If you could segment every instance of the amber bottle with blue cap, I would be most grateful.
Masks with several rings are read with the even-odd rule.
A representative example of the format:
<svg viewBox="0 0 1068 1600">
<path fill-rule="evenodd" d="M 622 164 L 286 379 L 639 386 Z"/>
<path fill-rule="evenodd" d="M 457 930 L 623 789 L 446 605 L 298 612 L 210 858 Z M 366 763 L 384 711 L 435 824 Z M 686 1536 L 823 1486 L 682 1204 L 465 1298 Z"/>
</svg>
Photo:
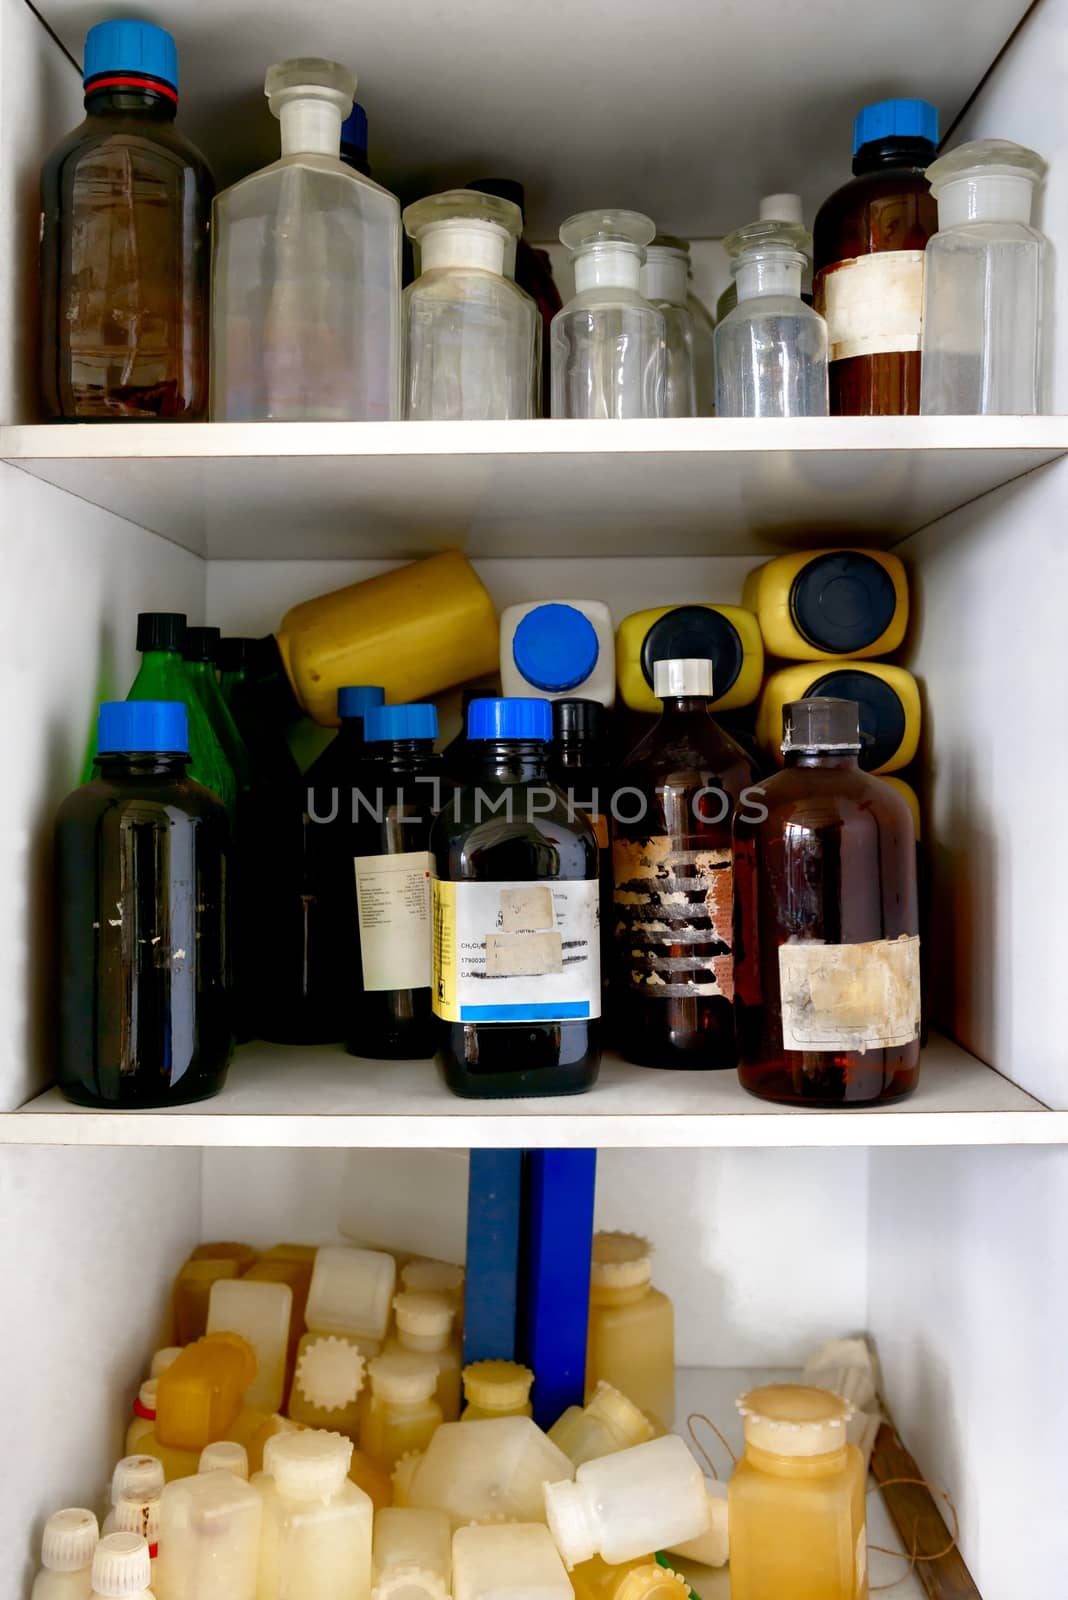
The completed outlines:
<svg viewBox="0 0 1068 1600">
<path fill-rule="evenodd" d="M 96 778 L 73 791 L 59 809 L 56 825 L 57 912 L 59 925 L 58 1083 L 66 1096 L 82 1104 L 118 1108 L 160 1107 L 207 1098 L 222 1086 L 233 1042 L 227 947 L 228 821 L 223 803 L 187 775 L 189 748 L 186 707 L 180 702 L 128 701 L 102 704 L 98 721 Z"/>
<path fill-rule="evenodd" d="M 593 1085 L 599 1068 L 601 995 L 599 929 L 598 846 L 590 818 L 547 779 L 548 742 L 552 736 L 552 711 L 547 699 L 512 698 L 474 700 L 467 711 L 472 775 L 443 808 L 432 829 L 432 1003 L 438 1022 L 438 1054 L 448 1085 L 460 1096 L 485 1097 L 578 1093 Z"/>
</svg>

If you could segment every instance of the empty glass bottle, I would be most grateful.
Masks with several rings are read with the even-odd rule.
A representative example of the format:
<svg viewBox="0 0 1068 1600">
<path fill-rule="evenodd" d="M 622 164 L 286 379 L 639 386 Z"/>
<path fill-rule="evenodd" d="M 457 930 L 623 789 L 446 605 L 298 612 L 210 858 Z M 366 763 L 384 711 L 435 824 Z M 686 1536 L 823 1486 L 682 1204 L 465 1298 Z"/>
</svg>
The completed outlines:
<svg viewBox="0 0 1068 1600">
<path fill-rule="evenodd" d="M 1034 414 L 1043 409 L 1043 371 L 1046 341 L 1043 320 L 1044 279 L 1048 268 L 1049 240 L 1031 224 L 1032 203 L 1048 166 L 1039 154 L 1008 141 L 984 140 L 968 143 L 939 158 L 926 171 L 938 207 L 939 229 L 926 248 L 920 409 L 923 414 Z"/>
<path fill-rule="evenodd" d="M 560 240 L 569 249 L 574 267 L 576 294 L 553 319 L 551 331 L 552 413 L 555 417 L 589 418 L 655 417 L 662 414 L 664 396 L 665 328 L 663 316 L 640 293 L 640 272 L 646 248 L 656 234 L 652 220 L 636 212 L 621 211 L 588 211 L 572 216 L 560 227 Z"/>
<path fill-rule="evenodd" d="M 641 268 L 640 285 L 642 294 L 665 318 L 665 376 L 662 415 L 673 417 L 696 415 L 694 325 L 687 298 L 689 263 L 689 247 L 686 241 L 666 235 L 657 235 L 647 249 L 645 262 Z"/>
<path fill-rule="evenodd" d="M 533 246 L 521 233 L 513 246 L 514 260 L 508 274 L 535 302 L 542 325 L 540 390 L 541 396 L 541 414 L 547 417 L 551 414 L 550 331 L 552 319 L 562 306 L 562 300 L 553 276 L 551 258 L 546 250 Z M 518 206 L 525 222 L 525 191 L 522 183 L 510 178 L 487 178 L 470 181 L 466 188 L 512 201 Z"/>
<path fill-rule="evenodd" d="M 173 126 L 177 108 L 177 51 L 171 34 L 152 24 L 126 19 L 99 23 L 88 32 L 84 51 L 85 119 L 50 155 L 42 171 L 41 301 L 43 402 L 50 417 L 83 420 L 198 420 L 207 414 L 208 229 L 214 182 L 203 157 Z"/>
<path fill-rule="evenodd" d="M 778 221 L 803 227 L 802 197 L 796 193 L 785 192 L 760 197 L 758 221 Z M 738 292 L 734 277 L 724 289 L 717 300 L 715 313 L 716 321 L 722 321 L 738 303 Z M 809 238 L 806 263 L 802 271 L 801 296 L 808 304 L 812 304 L 812 244 Z"/>
<path fill-rule="evenodd" d="M 212 351 L 212 416 L 224 420 L 381 420 L 400 415 L 400 218 L 398 201 L 386 191 L 339 159 L 341 123 L 351 109 L 355 80 L 346 67 L 319 59 L 297 59 L 269 67 L 264 84 L 270 107 L 281 124 L 281 159 L 218 195 L 213 216 Z"/>
<path fill-rule="evenodd" d="M 406 417 L 417 420 L 529 418 L 538 414 L 541 322 L 534 302 L 507 273 L 507 257 L 513 252 L 522 227 L 522 214 L 512 202 L 473 191 L 454 190 L 428 197 L 406 208 L 403 217 L 405 229 L 420 248 L 421 274 L 404 292 L 404 404 Z"/>
<path fill-rule="evenodd" d="M 688 290 L 686 303 L 692 319 L 694 332 L 694 366 L 696 414 L 700 416 L 710 416 L 715 414 L 715 362 L 714 343 L 715 317 L 694 290 L 692 262 L 688 269 Z"/>
<path fill-rule="evenodd" d="M 738 304 L 716 327 L 717 415 L 724 417 L 777 417 L 826 416 L 828 408 L 827 332 L 824 319 L 800 299 L 801 277 L 810 240 L 804 228 L 775 221 L 757 221 L 733 232 L 725 241 L 737 285 Z"/>
</svg>

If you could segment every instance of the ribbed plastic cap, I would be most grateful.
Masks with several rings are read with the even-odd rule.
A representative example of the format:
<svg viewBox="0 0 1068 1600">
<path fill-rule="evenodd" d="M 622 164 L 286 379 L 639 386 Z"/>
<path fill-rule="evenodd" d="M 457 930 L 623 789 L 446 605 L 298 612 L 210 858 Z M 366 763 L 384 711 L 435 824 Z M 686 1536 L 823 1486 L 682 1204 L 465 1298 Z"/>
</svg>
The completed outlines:
<svg viewBox="0 0 1068 1600">
<path fill-rule="evenodd" d="M 160 1348 L 154 1353 L 150 1366 L 150 1377 L 156 1379 L 174 1363 L 182 1353 L 182 1346 Z"/>
<path fill-rule="evenodd" d="M 410 1504 L 410 1495 L 417 1471 L 424 1458 L 425 1452 L 412 1451 L 406 1453 L 399 1458 L 391 1475 L 394 1493 L 394 1505 L 401 1507 Z"/>
<path fill-rule="evenodd" d="M 874 558 L 862 551 L 842 551 L 816 556 L 800 569 L 791 586 L 789 602 L 791 618 L 809 645 L 833 654 L 848 655 L 874 644 L 889 627 L 897 606 L 897 595 L 891 574 Z"/>
<path fill-rule="evenodd" d="M 327 1412 L 344 1409 L 356 1399 L 364 1385 L 365 1363 L 361 1352 L 347 1340 L 330 1336 L 309 1341 L 305 1344 L 297 1365 L 294 1381 L 299 1394 L 311 1405 Z"/>
<path fill-rule="evenodd" d="M 406 1290 L 422 1293 L 455 1295 L 463 1288 L 465 1274 L 463 1267 L 448 1263 L 430 1260 L 416 1260 L 406 1264 L 401 1270 L 401 1279 Z"/>
<path fill-rule="evenodd" d="M 438 1365 L 432 1356 L 406 1352 L 383 1355 L 374 1358 L 369 1365 L 369 1374 L 372 1393 L 375 1397 L 397 1403 L 418 1403 L 428 1399 L 434 1394 L 438 1377 Z"/>
<path fill-rule="evenodd" d="M 456 1313 L 456 1306 L 442 1296 L 429 1293 L 405 1292 L 394 1297 L 393 1304 L 397 1326 L 400 1331 L 419 1336 L 448 1336 Z"/>
<path fill-rule="evenodd" d="M 385 701 L 385 690 L 382 686 L 355 685 L 340 687 L 337 693 L 337 711 L 340 719 L 364 717 L 371 708 L 383 706 Z"/>
<path fill-rule="evenodd" d="M 140 1386 L 135 1408 L 137 1414 L 150 1419 L 155 1418 L 158 1393 L 158 1378 L 148 1378 Z"/>
<path fill-rule="evenodd" d="M 189 754 L 187 707 L 181 702 L 153 701 L 104 702 L 98 710 L 97 754 L 128 752 L 182 754 Z"/>
<path fill-rule="evenodd" d="M 692 605 L 671 608 L 651 625 L 642 641 L 640 659 L 643 675 L 648 685 L 653 688 L 656 663 L 661 660 L 708 659 L 712 664 L 714 682 L 718 696 L 726 694 L 738 678 L 744 663 L 744 647 L 738 631 L 726 616 L 708 606 Z"/>
<path fill-rule="evenodd" d="M 653 1561 L 632 1569 L 624 1575 L 614 1592 L 613 1600 L 685 1600 L 691 1593 L 690 1586 L 680 1574 Z"/>
<path fill-rule="evenodd" d="M 111 1512 L 113 1530 L 136 1534 L 147 1540 L 151 1557 L 155 1557 L 159 1539 L 162 1490 L 145 1498 L 123 1497 L 115 1502 Z"/>
<path fill-rule="evenodd" d="M 181 653 L 184 648 L 187 620 L 185 614 L 157 612 L 138 613 L 136 643 L 137 652 L 156 651 L 173 651 Z"/>
<path fill-rule="evenodd" d="M 486 740 L 548 741 L 552 733 L 552 714 L 549 702 L 542 699 L 518 697 L 473 700 L 468 709 L 467 734 L 470 740 Z"/>
<path fill-rule="evenodd" d="M 87 34 L 84 50 L 83 81 L 87 88 L 92 79 L 102 76 L 145 76 L 161 80 L 176 91 L 178 86 L 178 61 L 176 44 L 170 33 L 154 24 L 126 19 L 113 19 L 96 24 Z"/>
<path fill-rule="evenodd" d="M 939 134 L 939 120 L 937 108 L 921 99 L 888 99 L 864 107 L 855 119 L 853 151 L 855 155 L 863 145 L 893 138 L 928 141 L 932 146 L 937 146 Z"/>
<path fill-rule="evenodd" d="M 219 1440 L 208 1444 L 201 1452 L 197 1470 L 199 1474 L 215 1471 L 226 1471 L 239 1478 L 247 1480 L 249 1476 L 248 1454 L 244 1445 L 233 1440 Z"/>
<path fill-rule="evenodd" d="M 563 698 L 552 701 L 553 738 L 557 742 L 582 741 L 598 744 L 605 738 L 607 729 L 607 710 L 600 701 L 581 698 Z"/>
<path fill-rule="evenodd" d="M 651 1280 L 652 1245 L 641 1236 L 620 1232 L 599 1232 L 594 1235 L 592 1249 L 591 1282 L 594 1286 L 623 1288 L 639 1286 Z"/>
<path fill-rule="evenodd" d="M 134 1500 L 147 1499 L 162 1492 L 164 1484 L 164 1471 L 162 1463 L 155 1457 L 141 1454 L 123 1457 L 114 1468 L 111 1486 L 111 1494 L 113 1506 L 121 1499 Z"/>
<path fill-rule="evenodd" d="M 431 704 L 408 704 L 392 706 L 381 705 L 369 707 L 365 714 L 364 732 L 366 742 L 373 743 L 401 740 L 434 740 L 438 735 L 438 720 L 436 707 Z"/>
<path fill-rule="evenodd" d="M 97 1518 L 90 1510 L 83 1508 L 66 1508 L 53 1514 L 46 1522 L 42 1539 L 41 1564 L 48 1570 L 62 1573 L 82 1571 L 90 1567 L 99 1536 Z"/>
<path fill-rule="evenodd" d="M 653 687 L 655 696 L 661 700 L 674 697 L 714 697 L 713 681 L 714 675 L 712 660 L 698 658 L 664 659 L 655 662 L 653 673 Z"/>
<path fill-rule="evenodd" d="M 586 1408 L 587 1414 L 603 1421 L 623 1439 L 627 1448 L 654 1438 L 655 1429 L 642 1410 L 622 1392 L 602 1379 L 597 1385 L 594 1394 Z"/>
<path fill-rule="evenodd" d="M 327 1498 L 341 1488 L 347 1476 L 353 1449 L 352 1441 L 336 1433 L 319 1430 L 306 1430 L 302 1432 L 275 1434 L 264 1445 L 264 1470 L 273 1476 L 280 1493 L 304 1499 Z"/>
<path fill-rule="evenodd" d="M 148 1589 L 151 1575 L 151 1562 L 148 1542 L 138 1534 L 122 1531 L 106 1535 L 98 1544 L 92 1560 L 91 1579 L 94 1594 L 110 1600 L 121 1600 L 140 1595 Z"/>
<path fill-rule="evenodd" d="M 343 147 L 362 152 L 366 154 L 368 146 L 368 120 L 366 110 L 359 102 L 355 102 L 351 112 L 342 125 L 340 142 Z"/>
<path fill-rule="evenodd" d="M 787 703 L 783 708 L 783 728 L 782 749 L 784 753 L 792 750 L 859 751 L 861 746 L 858 707 L 854 701 L 819 697 Z"/>
<path fill-rule="evenodd" d="M 791 1457 L 812 1457 L 831 1453 L 844 1447 L 847 1442 L 846 1426 L 855 1409 L 847 1400 L 827 1390 L 801 1385 L 780 1384 L 764 1386 L 742 1394 L 735 1403 L 743 1420 L 746 1441 L 773 1454 Z"/>
<path fill-rule="evenodd" d="M 187 627 L 183 652 L 185 660 L 193 662 L 216 662 L 222 633 L 219 628 L 204 626 Z"/>
<path fill-rule="evenodd" d="M 514 179 L 504 178 L 484 178 L 467 183 L 464 188 L 486 194 L 505 200 L 517 206 L 521 213 L 525 215 L 525 190 L 523 184 Z"/>
<path fill-rule="evenodd" d="M 576 608 L 565 604 L 551 603 L 535 607 L 521 618 L 513 636 L 512 652 L 515 665 L 526 681 L 545 692 L 559 692 L 575 687 L 589 677 L 597 663 L 599 652 L 597 632 L 589 618 Z"/>
<path fill-rule="evenodd" d="M 488 1359 L 466 1366 L 463 1370 L 464 1393 L 468 1402 L 481 1408 L 506 1410 L 525 1405 L 529 1397 L 534 1378 L 532 1370 L 516 1362 L 500 1359 Z"/>
<path fill-rule="evenodd" d="M 220 637 L 216 660 L 220 671 L 229 672 L 247 669 L 255 642 L 252 638 L 238 636 Z"/>
</svg>

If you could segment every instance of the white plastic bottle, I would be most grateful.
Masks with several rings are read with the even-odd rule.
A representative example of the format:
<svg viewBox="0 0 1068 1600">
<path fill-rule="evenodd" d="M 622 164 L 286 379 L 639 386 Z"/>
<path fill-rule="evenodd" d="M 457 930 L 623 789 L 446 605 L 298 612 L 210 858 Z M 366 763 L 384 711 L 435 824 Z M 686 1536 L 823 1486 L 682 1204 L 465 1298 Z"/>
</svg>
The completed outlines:
<svg viewBox="0 0 1068 1600">
<path fill-rule="evenodd" d="M 689 417 L 697 414 L 696 397 L 695 333 L 693 317 L 688 305 L 689 247 L 685 240 L 658 234 L 647 248 L 645 262 L 641 268 L 640 287 L 642 295 L 663 315 L 665 326 L 665 376 L 662 415 L 669 417 Z"/>
<path fill-rule="evenodd" d="M 172 1481 L 164 1490 L 161 1508 L 161 1552 L 154 1581 L 158 1600 L 256 1600 L 262 1516 L 262 1494 L 229 1469 L 214 1469 Z"/>
<path fill-rule="evenodd" d="M 472 420 L 530 418 L 540 414 L 541 319 L 534 301 L 515 282 L 507 269 L 524 222 L 519 207 L 506 199 L 470 190 L 454 190 L 424 198 L 403 212 L 404 228 L 420 248 L 421 275 L 404 291 L 404 402 L 406 418 L 417 420 Z"/>
<path fill-rule="evenodd" d="M 217 195 L 213 214 L 211 410 L 215 420 L 382 420 L 400 416 L 400 207 L 394 196 L 339 160 L 341 123 L 351 110 L 356 80 L 345 66 L 319 59 L 294 59 L 268 68 L 264 90 L 281 127 L 281 159 Z"/>
<path fill-rule="evenodd" d="M 510 1523 L 503 1525 L 462 1527 L 453 1535 L 453 1600 L 573 1600 L 573 1589 L 549 1531 L 543 1524 Z"/>
<path fill-rule="evenodd" d="M 757 221 L 735 231 L 724 241 L 734 272 L 739 303 L 715 328 L 718 417 L 800 417 L 828 415 L 828 333 L 824 319 L 801 299 L 801 277 L 811 245 L 811 237 L 801 226 L 773 221 Z"/>
<path fill-rule="evenodd" d="M 386 1336 L 395 1288 L 396 1264 L 393 1256 L 384 1252 L 345 1246 L 324 1246 L 317 1251 L 305 1316 L 308 1332 L 379 1342 Z"/>
<path fill-rule="evenodd" d="M 400 1270 L 401 1283 L 407 1292 L 440 1294 L 448 1299 L 455 1309 L 453 1333 L 458 1343 L 463 1324 L 465 1272 L 463 1267 L 445 1261 L 417 1258 L 405 1263 Z"/>
<path fill-rule="evenodd" d="M 55 1513 L 47 1520 L 42 1537 L 41 1568 L 35 1579 L 30 1600 L 87 1600 L 91 1592 L 91 1566 L 99 1535 L 96 1515 L 84 1508 L 66 1508 Z"/>
<path fill-rule="evenodd" d="M 388 1507 L 378 1512 L 375 1519 L 373 1553 L 374 1585 L 373 1600 L 445 1600 L 450 1593 L 452 1528 L 445 1512 L 431 1509 Z"/>
<path fill-rule="evenodd" d="M 140 1535 L 126 1532 L 114 1532 L 100 1539 L 93 1556 L 91 1600 L 156 1600 L 150 1587 L 150 1560 L 148 1543 Z"/>
<path fill-rule="evenodd" d="M 135 1533 L 147 1540 L 151 1559 L 154 1564 L 158 1553 L 161 1498 L 164 1486 L 164 1468 L 161 1460 L 149 1455 L 131 1455 L 120 1460 L 114 1469 L 111 1488 L 112 1506 L 103 1524 L 102 1533 L 105 1537 L 113 1532 Z"/>
<path fill-rule="evenodd" d="M 640 293 L 640 271 L 646 247 L 655 237 L 655 226 L 649 218 L 633 211 L 588 211 L 570 217 L 560 226 L 559 237 L 570 252 L 574 267 L 576 294 L 553 318 L 550 331 L 553 418 L 648 418 L 662 415 L 664 392 L 665 342 L 664 318 Z"/>
<path fill-rule="evenodd" d="M 933 161 L 926 174 L 938 206 L 939 230 L 928 242 L 924 257 L 925 274 L 920 409 L 924 415 L 1034 414 L 1044 409 L 1044 379 L 1049 339 L 1043 315 L 1050 251 L 1049 239 L 1030 223 L 1034 198 L 1048 167 L 1038 153 L 1005 140 L 979 140 L 962 145 Z"/>
<path fill-rule="evenodd" d="M 353 1443 L 340 1435 L 311 1430 L 296 1433 L 275 1435 L 264 1449 L 265 1471 L 253 1481 L 264 1497 L 257 1600 L 369 1600 L 371 1587 L 373 1503 L 347 1476 Z"/>
<path fill-rule="evenodd" d="M 568 1569 L 597 1555 L 613 1565 L 696 1538 L 706 1530 L 712 1517 L 702 1471 L 679 1436 L 666 1435 L 626 1450 L 583 1463 L 572 1481 L 555 1482 L 545 1486 L 545 1509 L 549 1527 Z"/>
<path fill-rule="evenodd" d="M 424 1449 L 443 1421 L 441 1408 L 435 1397 L 438 1380 L 438 1365 L 433 1355 L 396 1351 L 375 1358 L 369 1365 L 370 1395 L 361 1414 L 359 1443 L 361 1451 L 379 1467 L 390 1473 L 400 1457 L 412 1451 Z"/>
<path fill-rule="evenodd" d="M 610 609 L 600 600 L 568 599 L 516 604 L 505 608 L 500 618 L 500 667 L 503 696 L 534 696 L 553 700 L 570 695 L 597 700 L 609 708 L 614 704 L 616 685 L 614 630 Z"/>
<path fill-rule="evenodd" d="M 215 1471 L 227 1471 L 246 1482 L 249 1477 L 249 1463 L 247 1449 L 243 1444 L 229 1440 L 220 1440 L 208 1444 L 201 1452 L 197 1472 L 203 1474 Z"/>
<path fill-rule="evenodd" d="M 468 1522 L 499 1516 L 527 1523 L 545 1520 L 544 1485 L 573 1477 L 574 1468 L 567 1457 L 528 1416 L 512 1416 L 488 1420 L 445 1424 L 438 1428 L 404 1486 L 409 1505 L 438 1508 L 450 1514 L 454 1528 Z"/>
<path fill-rule="evenodd" d="M 356 1442 L 360 1422 L 360 1399 L 365 1388 L 366 1363 L 358 1348 L 348 1340 L 332 1335 L 306 1335 L 301 1343 L 288 1405 L 288 1414 L 291 1419 L 311 1427 L 342 1433 Z"/>
<path fill-rule="evenodd" d="M 455 1310 L 448 1300 L 439 1295 L 405 1292 L 396 1296 L 393 1302 L 396 1326 L 395 1344 L 387 1345 L 387 1353 L 394 1348 L 431 1356 L 437 1364 L 438 1376 L 435 1397 L 441 1409 L 443 1420 L 451 1422 L 459 1420 L 462 1393 L 461 1357 L 451 1337 Z"/>
<path fill-rule="evenodd" d="M 216 1280 L 210 1291 L 207 1333 L 227 1331 L 240 1334 L 252 1346 L 256 1360 L 256 1373 L 245 1396 L 245 1405 L 268 1412 L 279 1411 L 284 1397 L 286 1364 L 293 1296 L 290 1284 L 270 1281 L 254 1281 L 243 1279 Z"/>
</svg>

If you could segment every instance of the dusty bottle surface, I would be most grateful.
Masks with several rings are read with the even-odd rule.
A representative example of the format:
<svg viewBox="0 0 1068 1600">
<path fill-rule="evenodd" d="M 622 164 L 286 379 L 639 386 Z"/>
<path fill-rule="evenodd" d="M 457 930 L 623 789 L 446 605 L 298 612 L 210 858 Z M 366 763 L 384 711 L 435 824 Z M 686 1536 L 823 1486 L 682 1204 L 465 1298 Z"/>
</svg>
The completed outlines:
<svg viewBox="0 0 1068 1600">
<path fill-rule="evenodd" d="M 708 705 L 713 695 L 712 668 L 708 661 L 657 661 L 654 686 L 665 707 L 660 720 L 624 761 L 619 771 L 613 814 L 614 913 L 616 957 L 612 983 L 617 1044 L 628 1060 L 652 1067 L 726 1068 L 734 1065 L 731 817 L 753 770 L 743 753 L 709 716 Z"/>
<path fill-rule="evenodd" d="M 85 121 L 52 152 L 42 171 L 42 388 L 46 413 L 59 420 L 197 420 L 206 416 L 208 395 L 208 321 L 209 222 L 214 183 L 204 159 L 174 126 L 177 104 L 177 53 L 171 34 L 148 23 L 114 19 L 91 28 L 85 44 Z"/>
<path fill-rule="evenodd" d="M 855 120 L 853 179 L 829 197 L 820 209 L 814 225 L 815 308 L 827 319 L 830 366 L 830 411 L 832 415 L 893 415 L 918 413 L 920 405 L 924 250 L 937 227 L 937 209 L 923 172 L 934 157 L 938 140 L 938 117 L 935 108 L 920 100 L 889 100 L 866 107 Z"/>
<path fill-rule="evenodd" d="M 899 1099 L 917 1086 L 920 1057 L 920 972 L 914 824 L 905 800 L 884 782 L 860 770 L 857 708 L 854 702 L 818 698 L 792 703 L 784 711 L 786 769 L 760 785 L 767 818 L 755 822 L 740 814 L 735 824 L 736 934 L 736 999 L 741 1083 L 759 1097 L 785 1103 L 843 1107 Z"/>
</svg>

